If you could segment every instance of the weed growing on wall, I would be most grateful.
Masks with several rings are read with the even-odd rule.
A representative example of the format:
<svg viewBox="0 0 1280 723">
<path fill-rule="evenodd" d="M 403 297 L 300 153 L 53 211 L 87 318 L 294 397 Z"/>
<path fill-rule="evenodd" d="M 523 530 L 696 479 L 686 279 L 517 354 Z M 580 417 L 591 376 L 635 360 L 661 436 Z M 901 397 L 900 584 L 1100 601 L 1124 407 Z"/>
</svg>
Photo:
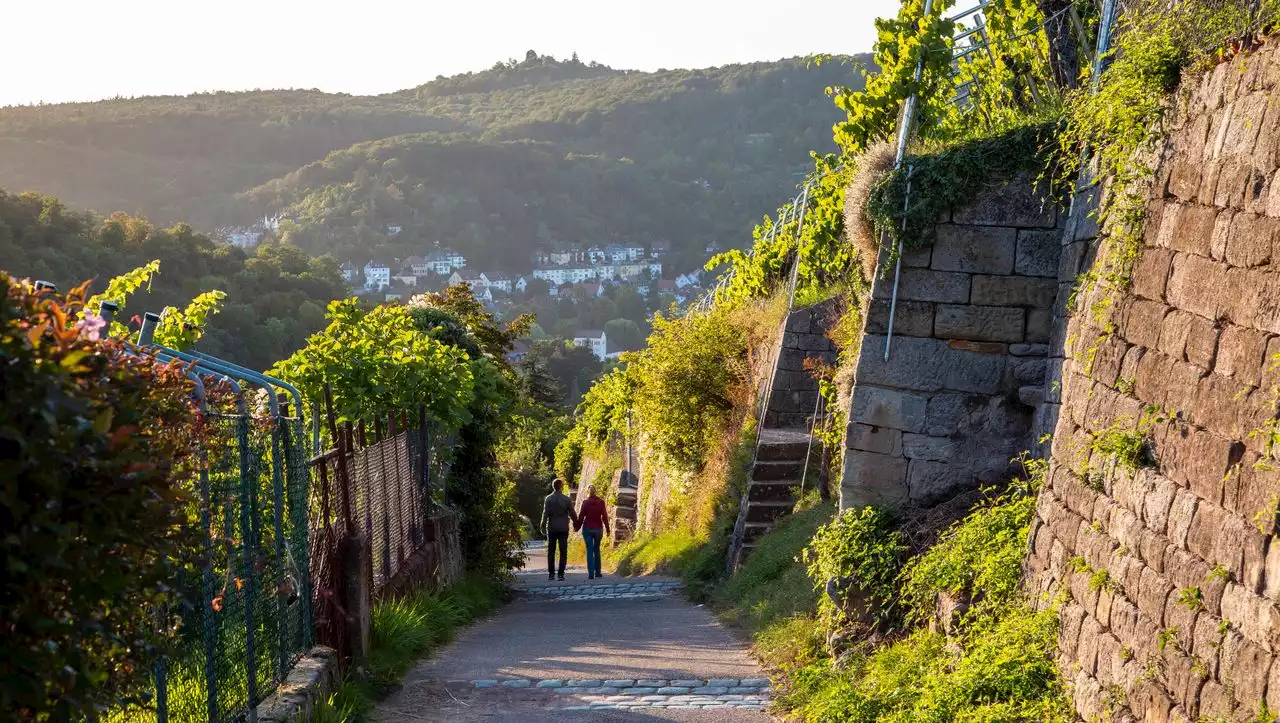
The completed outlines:
<svg viewBox="0 0 1280 723">
<path fill-rule="evenodd" d="M 1058 137 L 1060 163 L 1057 170 L 1057 182 L 1064 188 L 1074 187 L 1078 181 L 1102 181 L 1098 220 L 1106 238 L 1098 260 L 1077 282 L 1076 298 L 1084 299 L 1095 325 L 1108 334 L 1115 328 L 1110 313 L 1121 293 L 1128 289 L 1134 265 L 1141 252 L 1149 180 L 1154 176 L 1153 152 L 1165 133 L 1165 118 L 1174 105 L 1170 96 L 1185 72 L 1211 61 L 1229 38 L 1241 35 L 1256 25 L 1257 17 L 1274 15 L 1275 0 L 1266 1 L 1258 13 L 1250 13 L 1250 3 L 1238 1 L 1217 3 L 1187 2 L 1171 5 L 1153 0 L 1143 0 L 1119 18 L 1113 59 L 1098 81 L 1096 93 L 1084 88 L 1071 95 L 1066 104 L 1065 124 Z M 1097 170 L 1082 178 L 1082 172 L 1095 162 Z"/>
<path fill-rule="evenodd" d="M 1046 156 L 1043 151 L 1052 146 L 1056 124 L 1051 121 L 1031 121 L 995 136 L 954 144 L 931 153 L 910 156 L 904 162 L 903 167 L 883 177 L 873 188 L 867 199 L 865 212 L 888 247 L 895 251 L 900 241 L 906 249 L 919 248 L 932 242 L 936 223 L 940 216 L 969 201 L 994 179 L 1007 180 L 1021 173 L 1038 173 L 1046 170 L 1046 157 L 1052 165 L 1052 155 Z"/>
<path fill-rule="evenodd" d="M 912 621 L 922 625 L 932 616 L 939 594 L 945 593 L 956 599 L 967 599 L 980 606 L 1004 606 L 1017 597 L 1021 578 L 1021 561 L 1026 553 L 1026 541 L 1035 506 L 1034 491 L 1015 490 L 988 500 L 972 514 L 946 531 L 928 552 L 911 560 L 903 571 L 903 598 Z"/>
</svg>

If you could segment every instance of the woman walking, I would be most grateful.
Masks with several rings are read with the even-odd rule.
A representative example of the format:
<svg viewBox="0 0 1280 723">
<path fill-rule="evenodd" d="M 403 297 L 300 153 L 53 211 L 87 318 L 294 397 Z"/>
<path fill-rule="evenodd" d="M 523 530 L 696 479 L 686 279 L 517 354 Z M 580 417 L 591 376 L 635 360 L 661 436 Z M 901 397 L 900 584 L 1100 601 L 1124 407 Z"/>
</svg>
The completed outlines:
<svg viewBox="0 0 1280 723">
<path fill-rule="evenodd" d="M 586 546 L 586 559 L 589 579 L 602 578 L 600 546 L 603 536 L 610 533 L 609 519 L 605 502 L 597 496 L 594 484 L 587 486 L 588 497 L 582 504 L 577 520 L 582 527 L 582 532 Z"/>
</svg>

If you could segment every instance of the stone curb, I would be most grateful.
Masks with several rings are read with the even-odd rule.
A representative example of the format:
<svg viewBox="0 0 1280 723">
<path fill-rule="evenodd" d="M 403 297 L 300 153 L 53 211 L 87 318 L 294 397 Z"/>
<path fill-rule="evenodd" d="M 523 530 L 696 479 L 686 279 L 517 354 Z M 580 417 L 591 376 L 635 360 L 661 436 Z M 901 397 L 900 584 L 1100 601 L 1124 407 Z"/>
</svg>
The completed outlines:
<svg viewBox="0 0 1280 723">
<path fill-rule="evenodd" d="M 286 678 L 272 695 L 257 706 L 256 715 L 258 723 L 292 723 L 311 720 L 316 707 L 334 685 L 337 672 L 336 650 L 323 646 L 316 646 L 298 660 Z"/>
<path fill-rule="evenodd" d="M 772 691 L 769 679 L 692 679 L 658 680 L 542 679 L 510 678 L 506 679 L 479 679 L 467 681 L 450 681 L 449 684 L 478 689 L 510 688 L 547 690 L 557 695 L 582 696 L 587 698 L 626 697 L 633 699 L 647 699 L 645 703 L 666 703 L 675 704 L 725 702 L 762 704 L 770 698 Z"/>
</svg>

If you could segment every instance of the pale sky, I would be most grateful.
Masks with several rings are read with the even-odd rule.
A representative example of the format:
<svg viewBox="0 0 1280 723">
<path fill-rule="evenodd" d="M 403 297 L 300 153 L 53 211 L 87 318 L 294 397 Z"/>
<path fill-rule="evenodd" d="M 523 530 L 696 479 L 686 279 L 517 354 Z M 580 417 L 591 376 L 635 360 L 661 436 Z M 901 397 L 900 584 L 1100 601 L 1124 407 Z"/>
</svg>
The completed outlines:
<svg viewBox="0 0 1280 723">
<path fill-rule="evenodd" d="M 0 51 L 0 106 L 218 90 L 309 88 L 357 94 L 381 93 L 411 87 L 443 75 L 487 68 L 500 59 L 523 58 L 526 51 L 597 61 L 613 67 L 643 69 L 711 66 L 816 53 L 869 52 L 874 38 L 873 18 L 896 14 L 899 0 L 648 0 L 621 2 L 577 0 L 342 0 L 0 0 L 0 25 L 4 30 Z"/>
</svg>

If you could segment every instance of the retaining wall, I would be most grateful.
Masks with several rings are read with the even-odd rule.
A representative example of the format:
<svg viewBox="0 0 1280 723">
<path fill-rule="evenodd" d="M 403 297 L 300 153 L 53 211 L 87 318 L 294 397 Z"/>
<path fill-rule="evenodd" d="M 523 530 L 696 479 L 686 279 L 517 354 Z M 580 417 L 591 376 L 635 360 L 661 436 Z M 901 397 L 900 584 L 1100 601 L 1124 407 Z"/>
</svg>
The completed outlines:
<svg viewBox="0 0 1280 723">
<path fill-rule="evenodd" d="M 1036 406 L 1042 404 L 1062 232 L 1056 207 L 1035 197 L 1030 177 L 1017 177 L 981 190 L 971 204 L 943 215 L 936 224 L 936 240 L 930 247 L 904 253 L 890 355 L 884 359 L 894 275 L 888 259 L 882 259 L 875 279 L 852 389 L 840 499 L 841 508 L 869 505 L 895 507 L 932 505 L 973 487 L 1006 479 L 1012 472 L 1010 460 L 1030 446 Z"/>
<path fill-rule="evenodd" d="M 1280 497 L 1280 477 L 1268 461 L 1265 438 L 1254 433 L 1275 419 L 1275 359 L 1280 350 L 1280 105 L 1275 102 L 1280 64 L 1273 41 L 1256 53 L 1230 61 L 1186 86 L 1158 161 L 1139 258 L 1130 283 L 1102 318 L 1095 318 L 1098 294 L 1082 294 L 1075 314 L 1055 330 L 1055 360 L 1038 425 L 1056 429 L 1048 482 L 1039 499 L 1026 569 L 1037 589 L 1070 591 L 1062 610 L 1059 658 L 1079 713 L 1086 720 L 1251 720 L 1263 702 L 1280 711 L 1280 545 L 1276 539 L 1276 504 Z M 1078 272 L 1108 256 L 1106 240 L 1100 253 L 1090 197 L 1081 195 L 1064 234 L 1060 282 L 1068 289 Z M 1119 430 L 1146 432 L 1151 463 L 1128 472 L 1092 441 Z"/>
</svg>

